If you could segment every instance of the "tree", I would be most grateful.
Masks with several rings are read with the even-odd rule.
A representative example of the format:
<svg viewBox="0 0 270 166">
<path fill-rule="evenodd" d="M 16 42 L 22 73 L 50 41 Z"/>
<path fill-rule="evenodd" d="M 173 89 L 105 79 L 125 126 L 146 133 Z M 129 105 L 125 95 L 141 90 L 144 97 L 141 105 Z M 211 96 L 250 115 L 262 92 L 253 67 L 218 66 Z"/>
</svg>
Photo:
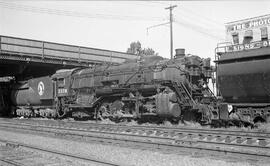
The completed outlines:
<svg viewBox="0 0 270 166">
<path fill-rule="evenodd" d="M 153 55 L 157 56 L 159 54 L 157 53 L 151 48 L 144 48 L 141 53 L 143 55 L 147 55 L 145 56 L 149 55 Z"/>
<path fill-rule="evenodd" d="M 127 53 L 136 54 L 136 55 L 140 55 L 142 48 L 141 49 L 141 44 L 138 40 L 137 42 L 133 42 L 131 43 L 129 48 L 127 49 Z"/>
<path fill-rule="evenodd" d="M 127 53 L 135 54 L 141 56 L 154 55 L 158 55 L 158 53 L 157 53 L 151 48 L 143 48 L 142 49 L 141 44 L 138 40 L 137 42 L 133 42 L 131 43 L 129 48 L 127 49 Z"/>
</svg>

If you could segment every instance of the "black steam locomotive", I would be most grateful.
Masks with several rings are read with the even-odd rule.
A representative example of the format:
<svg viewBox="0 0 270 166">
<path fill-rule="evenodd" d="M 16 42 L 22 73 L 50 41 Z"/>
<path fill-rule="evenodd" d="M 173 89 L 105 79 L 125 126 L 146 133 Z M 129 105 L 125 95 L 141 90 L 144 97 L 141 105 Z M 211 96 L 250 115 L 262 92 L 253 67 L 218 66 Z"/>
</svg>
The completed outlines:
<svg viewBox="0 0 270 166">
<path fill-rule="evenodd" d="M 177 54 L 174 59 L 169 60 L 158 56 L 146 56 L 139 59 L 126 62 L 120 65 L 115 65 L 107 64 L 100 66 L 96 66 L 89 68 L 78 68 L 66 70 L 59 70 L 54 75 L 32 79 L 16 85 L 12 87 L 11 97 L 11 101 L 13 105 L 13 114 L 20 116 L 39 116 L 46 117 L 63 118 L 67 116 L 80 117 L 87 117 L 99 119 L 109 118 L 114 120 L 119 119 L 161 119 L 188 120 L 197 121 L 201 123 L 211 123 L 212 120 L 217 119 L 228 118 L 227 109 L 219 109 L 215 97 L 207 86 L 208 82 L 212 75 L 213 71 L 210 65 L 210 59 L 203 59 L 197 56 L 186 56 L 183 49 L 179 49 Z"/>
</svg>

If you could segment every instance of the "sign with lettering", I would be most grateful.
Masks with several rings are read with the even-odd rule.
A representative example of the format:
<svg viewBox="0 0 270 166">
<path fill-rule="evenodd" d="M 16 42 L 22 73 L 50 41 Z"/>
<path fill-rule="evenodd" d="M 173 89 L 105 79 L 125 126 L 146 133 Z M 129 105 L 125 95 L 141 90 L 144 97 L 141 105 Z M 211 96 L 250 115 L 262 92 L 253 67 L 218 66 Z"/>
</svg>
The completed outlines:
<svg viewBox="0 0 270 166">
<path fill-rule="evenodd" d="M 226 28 L 227 32 L 230 32 L 242 30 L 255 28 L 265 26 L 269 26 L 270 24 L 270 15 L 266 16 L 264 16 L 257 18 L 255 18 L 247 20 L 239 21 L 232 23 L 228 23 L 228 25 L 226 25 Z"/>
<path fill-rule="evenodd" d="M 226 46 L 226 52 L 240 51 L 245 50 L 254 49 L 259 48 L 266 47 L 270 46 L 269 43 L 269 41 L 257 41 L 259 42 L 254 42 L 247 44 L 242 44 L 236 45 Z"/>
</svg>

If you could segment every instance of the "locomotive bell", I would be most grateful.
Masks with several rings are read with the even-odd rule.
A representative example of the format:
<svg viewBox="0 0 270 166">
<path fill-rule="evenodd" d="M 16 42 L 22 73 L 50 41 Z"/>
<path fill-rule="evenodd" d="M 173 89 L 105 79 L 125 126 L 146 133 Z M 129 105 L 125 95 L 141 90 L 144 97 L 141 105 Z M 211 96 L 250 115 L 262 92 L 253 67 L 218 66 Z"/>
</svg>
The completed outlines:
<svg viewBox="0 0 270 166">
<path fill-rule="evenodd" d="M 185 55 L 185 49 L 178 48 L 180 49 L 175 49 L 176 55 L 175 53 L 175 58 L 183 58 Z"/>
</svg>

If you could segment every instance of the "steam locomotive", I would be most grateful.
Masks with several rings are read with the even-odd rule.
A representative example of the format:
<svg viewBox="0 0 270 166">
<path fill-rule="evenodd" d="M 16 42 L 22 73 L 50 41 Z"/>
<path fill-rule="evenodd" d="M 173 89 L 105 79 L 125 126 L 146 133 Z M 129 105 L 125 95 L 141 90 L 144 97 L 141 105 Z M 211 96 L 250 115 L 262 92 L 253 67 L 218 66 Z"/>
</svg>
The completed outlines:
<svg viewBox="0 0 270 166">
<path fill-rule="evenodd" d="M 115 120 L 124 119 L 152 119 L 191 120 L 206 124 L 211 123 L 214 119 L 227 119 L 227 109 L 220 109 L 215 97 L 208 87 L 207 84 L 213 73 L 213 69 L 210 65 L 210 58 L 204 59 L 194 55 L 186 57 L 184 49 L 178 49 L 175 58 L 170 60 L 157 56 L 146 56 L 142 57 L 138 60 L 131 60 L 119 65 L 105 64 L 101 66 L 95 66 L 88 68 L 79 68 L 64 70 L 60 70 L 51 76 L 30 79 L 24 82 L 18 83 L 13 86 L 11 92 L 11 102 L 13 106 L 12 113 L 19 116 L 36 116 L 58 118 L 63 118 L 69 116 L 82 118 L 87 117 L 98 119 L 103 119 L 107 118 Z"/>
</svg>

